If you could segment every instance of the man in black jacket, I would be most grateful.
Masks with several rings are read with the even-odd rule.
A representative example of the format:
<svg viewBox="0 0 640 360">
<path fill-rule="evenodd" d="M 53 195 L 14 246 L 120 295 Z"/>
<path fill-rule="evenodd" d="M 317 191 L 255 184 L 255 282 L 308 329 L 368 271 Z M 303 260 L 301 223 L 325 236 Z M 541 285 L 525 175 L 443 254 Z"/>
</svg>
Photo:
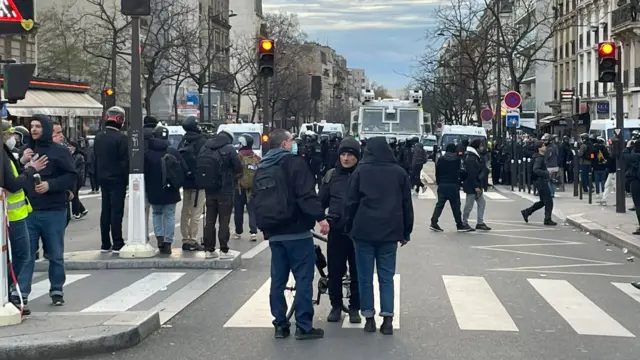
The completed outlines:
<svg viewBox="0 0 640 360">
<path fill-rule="evenodd" d="M 323 209 L 328 209 L 328 219 L 331 230 L 328 236 L 327 252 L 328 268 L 328 289 L 332 307 L 327 319 L 328 322 L 338 322 L 341 318 L 343 303 L 343 296 L 342 279 L 347 270 L 347 262 L 351 280 L 350 287 L 351 293 L 349 301 L 349 317 L 351 323 L 360 323 L 361 319 L 359 315 L 360 304 L 358 282 L 354 248 L 353 243 L 344 230 L 343 207 L 345 194 L 347 189 L 349 179 L 360 158 L 360 144 L 353 137 L 348 137 L 341 141 L 337 151 L 339 158 L 334 167 L 327 172 L 319 190 L 319 196 Z"/>
<path fill-rule="evenodd" d="M 545 208 L 544 225 L 553 226 L 558 225 L 552 220 L 553 200 L 551 190 L 549 186 L 550 182 L 550 177 L 549 172 L 547 169 L 545 158 L 546 147 L 544 141 L 537 141 L 535 144 L 535 148 L 538 152 L 534 156 L 533 162 L 532 179 L 533 184 L 538 189 L 538 193 L 540 200 L 528 208 L 521 211 L 524 221 L 528 222 L 529 217 L 536 211 L 543 207 Z"/>
<path fill-rule="evenodd" d="M 100 221 L 101 239 L 101 251 L 117 254 L 124 245 L 122 230 L 126 192 L 129 174 L 128 137 L 120 132 L 125 120 L 125 110 L 116 106 L 107 110 L 106 117 L 105 129 L 96 136 L 94 143 L 94 172 L 102 192 Z"/>
<path fill-rule="evenodd" d="M 488 170 L 484 162 L 483 158 L 480 154 L 484 152 L 485 146 L 483 139 L 474 139 L 467 148 L 463 159 L 466 172 L 466 178 L 463 183 L 463 190 L 466 195 L 466 200 L 462 216 L 462 221 L 465 227 L 469 227 L 468 223 L 468 219 L 473 208 L 474 203 L 477 203 L 477 221 L 475 229 L 487 231 L 492 229 L 485 224 L 483 219 L 486 203 L 483 192 L 482 182 Z"/>
<path fill-rule="evenodd" d="M 411 184 L 408 174 L 397 164 L 385 137 L 374 137 L 368 140 L 365 156 L 351 176 L 346 194 L 344 215 L 346 228 L 354 242 L 360 291 L 361 313 L 366 319 L 364 331 L 369 332 L 376 332 L 373 286 L 374 262 L 377 269 L 380 292 L 379 296 L 381 309 L 380 314 L 384 319 L 380 328 L 381 334 L 393 334 L 394 298 L 394 280 L 398 242 L 405 246 L 408 242 L 413 229 L 414 217 L 411 195 Z"/>
<path fill-rule="evenodd" d="M 412 148 L 412 157 L 411 172 L 410 172 L 412 184 L 415 188 L 416 194 L 419 194 L 421 190 L 424 186 L 421 179 L 421 174 L 424 164 L 426 164 L 428 158 L 427 153 L 423 146 L 418 137 L 413 137 L 411 142 L 414 144 Z"/>
<path fill-rule="evenodd" d="M 205 191 L 198 188 L 195 181 L 196 163 L 197 156 L 207 140 L 198 126 L 197 119 L 193 116 L 189 116 L 183 121 L 182 126 L 186 132 L 180 142 L 178 148 L 188 167 L 188 171 L 183 188 L 183 199 L 180 222 L 180 226 L 182 237 L 182 249 L 186 251 L 202 251 L 203 249 L 197 240 L 199 229 L 200 217 L 203 212 L 205 204 Z"/>
<path fill-rule="evenodd" d="M 38 249 L 38 239 L 42 238 L 43 245 L 49 264 L 49 269 L 48 273 L 51 286 L 49 292 L 53 305 L 60 306 L 64 304 L 63 291 L 63 286 L 65 282 L 64 255 L 64 238 L 67 214 L 67 193 L 71 192 L 77 181 L 77 174 L 69 150 L 64 146 L 53 142 L 53 126 L 51 121 L 46 115 L 35 115 L 31 121 L 31 131 L 32 143 L 30 147 L 24 154 L 25 160 L 29 161 L 37 155 L 38 157 L 46 155 L 49 161 L 46 168 L 40 172 L 41 182 L 27 187 L 27 196 L 34 210 L 27 219 L 27 225 L 32 249 Z M 24 272 L 33 274 L 35 256 Z M 23 293 L 26 297 L 31 291 L 31 282 L 29 282 Z"/>
<path fill-rule="evenodd" d="M 256 220 L 265 237 L 269 242 L 271 253 L 271 274 L 270 301 L 271 311 L 274 318 L 275 338 L 287 338 L 290 334 L 290 324 L 286 317 L 287 306 L 284 291 L 291 271 L 296 282 L 295 318 L 297 327 L 295 337 L 301 340 L 322 338 L 325 332 L 321 329 L 313 328 L 313 283 L 316 254 L 311 230 L 317 221 L 320 226 L 320 232 L 326 235 L 329 231 L 329 226 L 315 190 L 316 183 L 314 175 L 305 161 L 301 156 L 295 156 L 298 151 L 297 144 L 290 133 L 281 129 L 275 129 L 269 136 L 269 151 L 260 162 L 254 180 L 252 205 L 255 210 Z M 287 203 L 278 205 L 286 208 L 291 217 L 267 229 L 261 226 L 261 219 L 269 216 L 273 209 L 274 204 L 261 202 L 265 194 L 273 189 L 264 187 L 274 185 L 260 183 L 261 175 L 274 170 L 281 172 L 281 179 L 287 183 L 276 184 L 276 189 L 285 189 Z"/>
<path fill-rule="evenodd" d="M 435 174 L 436 178 L 438 200 L 435 207 L 431 220 L 430 230 L 441 232 L 444 230 L 437 224 L 446 203 L 448 200 L 451 207 L 458 231 L 471 231 L 472 229 L 469 225 L 465 225 L 462 221 L 461 216 L 461 206 L 459 189 L 461 160 L 456 151 L 456 144 L 450 143 L 446 145 L 446 151 L 445 155 L 439 158 L 436 164 Z"/>
</svg>

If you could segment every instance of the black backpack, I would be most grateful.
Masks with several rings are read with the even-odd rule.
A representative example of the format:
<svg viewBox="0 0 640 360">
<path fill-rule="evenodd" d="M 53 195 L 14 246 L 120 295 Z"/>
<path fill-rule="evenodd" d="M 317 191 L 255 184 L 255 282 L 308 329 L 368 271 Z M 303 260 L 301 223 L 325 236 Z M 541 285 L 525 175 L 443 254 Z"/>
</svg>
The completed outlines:
<svg viewBox="0 0 640 360">
<path fill-rule="evenodd" d="M 180 154 L 184 160 L 186 164 L 188 169 L 187 178 L 194 180 L 196 171 L 197 163 L 197 159 L 198 153 L 196 148 L 197 142 L 195 141 L 192 142 L 184 141 L 183 142 L 178 150 Z"/>
<path fill-rule="evenodd" d="M 594 145 L 592 144 L 588 144 L 587 147 L 586 151 L 584 152 L 582 157 L 586 160 L 595 161 L 597 156 L 597 151 Z"/>
<path fill-rule="evenodd" d="M 223 160 L 222 155 L 219 149 L 214 150 L 204 146 L 197 158 L 195 176 L 195 183 L 198 188 L 213 191 L 219 191 L 222 187 L 222 170 Z"/>
<path fill-rule="evenodd" d="M 171 187 L 178 189 L 183 186 L 185 179 L 185 175 L 183 167 L 180 161 L 172 154 L 166 153 L 162 158 L 161 164 L 162 182 L 164 188 Z"/>
<path fill-rule="evenodd" d="M 280 161 L 280 163 L 266 168 L 258 168 L 254 177 L 251 204 L 253 206 L 257 227 L 263 231 L 277 228 L 283 224 L 291 221 L 294 216 L 294 205 L 290 200 L 288 182 Z"/>
</svg>

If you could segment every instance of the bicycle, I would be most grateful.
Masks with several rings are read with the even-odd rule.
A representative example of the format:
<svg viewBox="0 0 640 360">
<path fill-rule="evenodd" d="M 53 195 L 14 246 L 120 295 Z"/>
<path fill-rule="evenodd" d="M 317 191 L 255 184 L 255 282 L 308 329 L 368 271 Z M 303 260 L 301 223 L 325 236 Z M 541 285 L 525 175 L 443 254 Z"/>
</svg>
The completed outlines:
<svg viewBox="0 0 640 360">
<path fill-rule="evenodd" d="M 319 245 L 314 245 L 316 254 L 316 261 L 315 266 L 320 276 L 317 285 L 317 294 L 316 298 L 313 302 L 314 305 L 320 305 L 321 295 L 328 293 L 328 277 L 324 270 L 327 266 L 327 261 Z M 342 282 L 343 292 L 343 298 L 350 298 L 351 294 L 350 285 L 351 285 L 351 281 L 348 271 L 343 278 Z M 295 312 L 295 292 L 296 290 L 295 285 L 285 287 L 285 291 L 293 292 L 293 300 L 291 305 L 287 312 L 286 317 L 289 322 Z M 323 242 L 327 243 L 327 238 L 313 231 L 312 232 L 313 237 Z M 343 302 L 342 307 L 342 311 L 348 314 L 349 310 L 348 308 Z"/>
</svg>

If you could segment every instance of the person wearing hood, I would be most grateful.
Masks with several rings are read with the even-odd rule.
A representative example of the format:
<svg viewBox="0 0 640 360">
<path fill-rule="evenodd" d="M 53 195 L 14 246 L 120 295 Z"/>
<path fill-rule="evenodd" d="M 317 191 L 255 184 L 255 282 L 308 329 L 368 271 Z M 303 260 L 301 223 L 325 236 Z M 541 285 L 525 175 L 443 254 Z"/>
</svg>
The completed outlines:
<svg viewBox="0 0 640 360">
<path fill-rule="evenodd" d="M 220 172 L 207 177 L 206 181 L 214 183 L 212 176 L 220 180 L 214 187 L 205 187 L 206 201 L 206 210 L 204 236 L 204 246 L 207 258 L 229 258 L 233 256 L 229 253 L 230 223 L 233 207 L 233 197 L 236 187 L 236 176 L 242 172 L 242 166 L 235 148 L 232 144 L 234 136 L 230 130 L 224 129 L 214 137 L 206 141 L 198 156 L 198 169 L 202 161 L 210 168 L 213 164 L 218 163 L 216 170 Z M 219 220 L 218 235 L 220 253 L 216 253 L 216 224 Z"/>
<path fill-rule="evenodd" d="M 120 131 L 125 121 L 125 111 L 121 107 L 115 106 L 108 109 L 105 115 L 105 129 L 97 135 L 94 141 L 94 170 L 102 193 L 101 202 L 100 229 L 101 235 L 101 252 L 117 254 L 124 245 L 124 240 L 122 230 L 126 192 L 129 176 L 129 164 L 128 137 Z"/>
<path fill-rule="evenodd" d="M 331 309 L 327 318 L 328 322 L 340 322 L 343 306 L 343 291 L 342 280 L 347 270 L 347 263 L 351 281 L 350 286 L 351 294 L 349 300 L 349 315 L 350 323 L 361 323 L 361 318 L 359 314 L 360 302 L 358 279 L 354 246 L 344 228 L 343 204 L 349 180 L 361 156 L 359 143 L 354 138 L 348 137 L 340 142 L 337 152 L 339 156 L 334 168 L 330 169 L 325 175 L 319 191 L 319 196 L 323 209 L 329 209 L 327 218 L 330 226 L 327 245 L 328 277 L 328 288 L 331 304 Z"/>
<path fill-rule="evenodd" d="M 409 242 L 414 223 L 414 215 L 411 197 L 411 184 L 408 173 L 397 164 L 385 137 L 374 137 L 369 139 L 363 158 L 352 174 L 345 197 L 344 212 L 345 228 L 354 242 L 359 285 L 361 315 L 366 319 L 364 330 L 368 332 L 376 332 L 373 286 L 374 263 L 377 270 L 380 293 L 380 315 L 384 319 L 379 331 L 384 334 L 393 334 L 394 298 L 394 280 L 398 242 L 403 246 Z"/>
<path fill-rule="evenodd" d="M 31 258 L 32 254 L 26 220 L 32 209 L 24 191 L 30 184 L 33 175 L 45 168 L 48 162 L 47 156 L 45 155 L 27 163 L 20 175 L 18 170 L 20 165 L 13 152 L 17 143 L 14 130 L 10 122 L 2 120 L 3 148 L 3 186 L 6 191 L 7 210 L 7 216 L 9 223 L 9 237 L 11 244 L 12 265 L 17 281 L 16 285 L 10 276 L 9 281 L 10 290 L 9 301 L 22 311 L 22 315 L 29 315 L 30 311 L 27 306 L 26 296 L 21 296 L 21 292 L 25 287 L 28 280 L 28 274 L 24 271 Z"/>
<path fill-rule="evenodd" d="M 263 233 L 271 248 L 271 269 L 270 306 L 275 330 L 274 337 L 278 339 L 287 338 L 290 334 L 290 323 L 286 316 L 287 305 L 284 293 L 291 272 L 296 280 L 296 302 L 295 310 L 296 328 L 295 337 L 300 340 L 317 339 L 324 337 L 324 330 L 313 327 L 314 308 L 313 303 L 313 283 L 315 268 L 316 254 L 311 231 L 317 221 L 320 226 L 320 232 L 326 235 L 329 231 L 329 225 L 315 189 L 316 183 L 314 175 L 302 156 L 298 156 L 298 145 L 288 130 L 276 129 L 269 134 L 269 151 L 260 162 L 254 178 L 254 188 L 251 203 L 254 208 L 257 226 Z"/>
<path fill-rule="evenodd" d="M 186 164 L 188 169 L 183 188 L 183 199 L 180 223 L 180 227 L 182 238 L 182 250 L 187 251 L 200 251 L 205 250 L 197 240 L 197 236 L 199 231 L 200 218 L 203 213 L 205 204 L 205 191 L 198 188 L 195 179 L 197 160 L 198 155 L 207 140 L 198 125 L 196 116 L 189 116 L 183 121 L 182 126 L 185 132 L 177 148 Z"/>
<path fill-rule="evenodd" d="M 35 115 L 30 122 L 32 142 L 30 148 L 25 151 L 23 156 L 27 162 L 46 155 L 49 161 L 46 167 L 40 171 L 40 181 L 35 181 L 26 188 L 28 197 L 34 211 L 27 217 L 27 224 L 30 240 L 31 249 L 38 249 L 38 239 L 42 238 L 43 248 L 49 261 L 49 268 L 48 272 L 50 285 L 49 294 L 52 300 L 53 305 L 60 306 L 64 304 L 63 286 L 65 282 L 64 253 L 64 238 L 66 225 L 68 197 L 67 192 L 72 191 L 77 181 L 77 175 L 70 152 L 66 147 L 53 141 L 53 124 L 47 115 Z M 32 277 L 35 266 L 35 256 L 29 263 L 25 272 Z M 27 298 L 32 288 L 30 279 L 23 290 L 23 295 Z"/>
<path fill-rule="evenodd" d="M 90 182 L 91 190 L 90 194 L 97 194 L 99 191 L 99 186 L 98 186 L 94 171 L 93 162 L 94 157 L 93 153 L 94 149 L 94 139 L 90 138 L 87 140 L 86 157 L 85 155 L 86 165 L 86 173 L 88 178 Z"/>
<path fill-rule="evenodd" d="M 143 120 L 143 132 L 144 146 L 145 152 L 148 147 L 148 141 L 154 137 L 154 129 L 158 126 L 159 122 L 155 117 L 150 115 L 146 115 Z M 145 228 L 146 240 L 149 241 L 149 219 L 151 211 L 150 212 L 151 206 L 145 194 Z"/>
<path fill-rule="evenodd" d="M 411 176 L 412 184 L 415 188 L 416 194 L 419 194 L 421 190 L 424 186 L 421 179 L 421 174 L 423 167 L 427 162 L 428 156 L 426 151 L 423 146 L 418 137 L 413 137 L 412 140 L 413 145 L 412 152 Z"/>
<path fill-rule="evenodd" d="M 168 180 L 170 162 L 164 158 L 168 155 L 175 157 L 174 165 L 177 171 L 186 174 L 187 167 L 179 152 L 171 146 L 168 140 L 169 136 L 169 131 L 167 127 L 160 125 L 154 129 L 153 138 L 147 140 L 147 148 L 144 155 L 144 174 L 146 198 L 152 209 L 152 222 L 159 252 L 167 255 L 171 254 L 175 228 L 175 222 L 176 204 L 181 201 L 180 188 L 171 184 Z"/>
<path fill-rule="evenodd" d="M 470 228 L 468 221 L 475 202 L 477 205 L 477 221 L 475 229 L 487 231 L 492 230 L 484 222 L 484 213 L 486 205 L 486 201 L 483 195 L 483 181 L 488 170 L 484 162 L 484 158 L 479 154 L 484 153 L 485 145 L 482 139 L 474 139 L 466 149 L 466 153 L 463 159 L 466 172 L 466 177 L 463 181 L 463 190 L 467 196 L 462 216 L 463 225 L 465 229 Z"/>
<path fill-rule="evenodd" d="M 71 206 L 72 214 L 75 219 L 79 219 L 87 215 L 88 212 L 82 203 L 79 197 L 79 190 L 83 185 L 84 181 L 85 163 L 85 159 L 83 153 L 79 149 L 76 142 L 70 140 L 69 145 L 69 151 L 71 152 L 74 163 L 78 176 L 77 183 L 73 190 L 73 197 L 71 201 Z"/>
<path fill-rule="evenodd" d="M 445 156 L 439 157 L 436 164 L 435 173 L 437 188 L 437 195 L 438 199 L 431 220 L 430 229 L 437 232 L 442 232 L 443 230 L 438 224 L 439 219 L 446 203 L 448 201 L 451 207 L 458 231 L 463 231 L 467 232 L 473 229 L 469 226 L 464 224 L 461 217 L 461 205 L 459 189 L 460 179 L 461 160 L 456 151 L 456 145 L 452 143 L 448 143 L 445 149 Z"/>
<path fill-rule="evenodd" d="M 237 188 L 234 194 L 234 213 L 235 231 L 233 234 L 234 239 L 240 239 L 243 232 L 244 209 L 246 205 L 248 215 L 249 225 L 250 241 L 257 241 L 257 230 L 254 211 L 250 205 L 250 201 L 253 185 L 253 181 L 257 167 L 261 159 L 253 150 L 254 139 L 251 135 L 246 133 L 241 135 L 238 139 L 240 146 L 238 152 L 240 161 L 242 165 L 242 172 L 238 175 L 237 184 Z"/>
</svg>

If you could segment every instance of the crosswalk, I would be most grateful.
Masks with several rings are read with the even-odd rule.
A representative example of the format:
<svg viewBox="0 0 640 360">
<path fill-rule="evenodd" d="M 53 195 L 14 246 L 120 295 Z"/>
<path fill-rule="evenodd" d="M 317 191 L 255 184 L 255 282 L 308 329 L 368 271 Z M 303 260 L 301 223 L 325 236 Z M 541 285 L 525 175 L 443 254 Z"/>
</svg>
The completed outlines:
<svg viewBox="0 0 640 360">
<path fill-rule="evenodd" d="M 577 335 L 589 335 L 630 338 L 640 336 L 638 327 L 628 322 L 626 327 L 617 320 L 600 306 L 611 308 L 611 303 L 597 304 L 604 301 L 601 297 L 589 293 L 589 289 L 580 289 L 567 280 L 532 278 L 523 278 L 507 283 L 515 292 L 498 291 L 502 298 L 491 287 L 492 282 L 481 276 L 465 276 L 443 275 L 441 280 L 446 296 L 439 297 L 432 294 L 430 299 L 436 298 L 446 303 L 435 305 L 437 309 L 443 309 L 454 317 L 459 330 L 468 331 L 523 332 L 530 324 L 540 321 L 540 314 L 555 312 Z M 272 328 L 269 301 L 270 279 L 267 279 L 224 324 L 224 328 Z M 640 307 L 640 294 L 640 290 L 636 289 L 628 283 L 614 282 L 607 282 L 605 288 L 596 289 L 598 293 L 609 294 L 617 304 L 621 301 L 633 307 L 635 313 Z M 395 307 L 394 328 L 399 329 L 401 321 L 410 321 L 415 317 L 402 307 L 404 303 L 412 304 L 421 303 L 418 307 L 427 306 L 426 299 L 407 299 L 408 293 L 401 291 L 401 275 L 396 274 L 394 278 Z M 526 299 L 536 299 L 539 296 L 544 302 L 531 301 L 529 305 L 519 308 L 513 304 Z M 362 328 L 363 324 L 350 324 L 346 318 L 340 326 L 345 329 Z M 374 277 L 374 295 L 378 298 L 378 281 Z M 288 292 L 286 296 L 288 305 L 292 303 L 294 294 Z M 427 316 L 443 318 L 443 314 L 431 314 Z M 418 314 L 424 316 L 433 310 L 423 309 L 425 313 Z M 328 297 L 323 308 L 328 308 Z M 508 293 L 519 298 L 509 298 Z M 406 285 L 404 290 L 410 290 L 410 286 Z M 324 314 L 322 309 L 315 314 Z M 380 309 L 378 300 L 376 310 Z M 598 298 L 593 301 L 589 296 Z M 411 311 L 417 311 L 414 305 Z"/>
<path fill-rule="evenodd" d="M 437 200 L 436 187 L 435 185 L 431 185 L 425 187 L 423 191 L 418 195 L 418 200 Z M 488 191 L 490 192 L 484 192 L 483 194 L 487 201 L 492 201 L 510 202 L 514 200 L 512 200 L 505 196 L 497 192 Z M 462 191 L 460 191 L 460 197 L 463 202 L 466 198 L 466 194 Z"/>
<path fill-rule="evenodd" d="M 50 284 L 46 273 L 35 273 L 31 292 L 29 296 L 29 307 L 33 314 L 55 312 L 74 313 L 90 315 L 97 313 L 117 313 L 129 311 L 143 311 L 152 310 L 159 311 L 161 323 L 165 323 L 229 274 L 231 270 L 197 270 L 173 271 L 143 270 L 110 270 L 105 271 L 67 272 L 64 289 L 66 304 L 62 307 L 55 307 L 51 305 L 48 295 Z"/>
</svg>

